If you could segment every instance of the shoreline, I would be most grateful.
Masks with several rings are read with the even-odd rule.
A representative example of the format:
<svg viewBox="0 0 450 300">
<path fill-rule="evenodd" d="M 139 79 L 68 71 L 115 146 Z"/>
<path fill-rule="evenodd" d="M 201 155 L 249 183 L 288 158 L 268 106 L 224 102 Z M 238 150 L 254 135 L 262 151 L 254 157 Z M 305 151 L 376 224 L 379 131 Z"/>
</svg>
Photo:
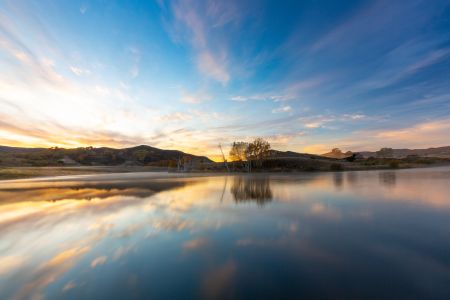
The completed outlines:
<svg viewBox="0 0 450 300">
<path fill-rule="evenodd" d="M 236 171 L 228 172 L 225 170 L 196 170 L 185 172 L 178 172 L 169 170 L 163 167 L 133 166 L 86 166 L 64 167 L 0 167 L 0 181 L 27 179 L 35 178 L 56 177 L 83 175 L 121 174 L 134 173 L 145 173 L 147 172 L 172 174 L 172 176 L 179 175 L 197 175 L 204 174 L 213 175 L 234 174 L 238 175 L 249 174 L 306 174 L 338 172 L 366 171 L 387 170 L 405 170 L 419 168 L 428 168 L 449 166 L 449 163 L 436 163 L 438 164 L 415 165 L 393 168 L 386 166 L 366 166 L 360 165 L 355 168 L 350 168 L 339 170 L 317 170 L 309 171 L 293 169 L 291 170 L 270 170 L 266 169 L 260 170 L 255 170 L 251 173 Z"/>
</svg>

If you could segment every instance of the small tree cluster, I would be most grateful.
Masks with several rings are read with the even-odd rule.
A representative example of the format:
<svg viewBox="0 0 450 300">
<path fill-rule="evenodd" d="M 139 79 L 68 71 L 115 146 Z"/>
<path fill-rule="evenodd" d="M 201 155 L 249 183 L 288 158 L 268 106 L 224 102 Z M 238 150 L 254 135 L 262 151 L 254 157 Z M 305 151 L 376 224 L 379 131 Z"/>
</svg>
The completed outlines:
<svg viewBox="0 0 450 300">
<path fill-rule="evenodd" d="M 229 153 L 229 156 L 232 161 L 240 161 L 238 162 L 246 161 L 247 159 L 247 152 L 249 144 L 250 143 L 244 142 L 233 142 L 232 147 Z"/>
<path fill-rule="evenodd" d="M 270 143 L 262 138 L 256 138 L 253 142 L 249 143 L 245 142 L 233 142 L 229 155 L 232 161 L 237 161 L 242 162 L 246 161 L 249 172 L 252 165 L 252 161 L 255 161 L 258 166 L 262 166 L 262 160 L 270 155 Z"/>
<path fill-rule="evenodd" d="M 265 140 L 261 138 L 256 138 L 253 142 L 248 145 L 247 154 L 247 158 L 248 156 L 251 160 L 255 160 L 259 166 L 262 164 L 262 160 L 268 156 L 269 156 L 270 150 L 270 143 Z"/>
</svg>

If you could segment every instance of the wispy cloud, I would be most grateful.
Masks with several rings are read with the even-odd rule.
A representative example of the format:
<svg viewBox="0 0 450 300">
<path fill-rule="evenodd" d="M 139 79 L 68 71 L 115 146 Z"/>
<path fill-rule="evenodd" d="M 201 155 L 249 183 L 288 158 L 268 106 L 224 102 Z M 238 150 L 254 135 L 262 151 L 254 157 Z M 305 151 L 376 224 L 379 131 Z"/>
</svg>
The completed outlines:
<svg viewBox="0 0 450 300">
<path fill-rule="evenodd" d="M 322 140 L 321 144 L 314 147 L 321 150 L 313 150 L 311 145 L 304 149 L 315 153 L 319 153 L 325 149 L 330 149 L 336 147 L 347 150 L 357 151 L 361 151 L 365 150 L 374 151 L 378 150 L 383 147 L 402 148 L 427 148 L 431 146 L 447 146 L 450 142 L 448 135 L 450 128 L 450 120 L 445 119 L 441 120 L 420 122 L 407 127 L 401 127 L 397 129 L 382 129 L 356 130 L 351 134 L 343 138 Z"/>
<path fill-rule="evenodd" d="M 193 117 L 192 114 L 181 112 L 173 112 L 159 117 L 159 120 L 164 121 L 187 121 L 192 120 Z"/>
<path fill-rule="evenodd" d="M 131 66 L 129 70 L 129 73 L 131 77 L 133 79 L 139 76 L 140 68 L 141 55 L 141 51 L 138 48 L 134 47 L 129 47 L 128 50 L 131 56 L 131 62 L 132 60 Z"/>
<path fill-rule="evenodd" d="M 74 281 L 71 281 L 67 283 L 67 285 L 66 283 L 62 289 L 62 291 L 63 293 L 68 291 L 76 287 L 76 285 Z"/>
<path fill-rule="evenodd" d="M 102 265 L 107 261 L 107 257 L 105 256 L 100 256 L 96 258 L 91 262 L 91 267 L 94 268 L 98 266 Z"/>
<path fill-rule="evenodd" d="M 328 33 L 318 39 L 311 47 L 311 51 L 316 51 L 338 47 L 349 47 L 363 40 L 376 38 L 384 30 L 388 28 L 392 30 L 402 30 L 404 26 L 409 26 L 403 20 L 404 16 L 416 17 L 414 27 L 422 24 L 432 17 L 432 11 L 425 1 L 413 1 L 406 3 L 396 3 L 386 0 L 380 0 L 365 3 L 358 9 L 352 15 L 333 27 Z M 392 26 L 397 23 L 397 27 Z"/>
<path fill-rule="evenodd" d="M 187 40 L 192 47 L 196 57 L 197 65 L 198 70 L 207 76 L 219 82 L 223 85 L 227 85 L 231 78 L 228 68 L 228 56 L 226 47 L 223 41 L 214 36 L 213 32 L 216 28 L 224 25 L 232 20 L 234 16 L 232 11 L 223 10 L 224 4 L 220 4 L 213 1 L 204 2 L 208 5 L 200 5 L 200 2 L 194 2 L 187 0 L 181 0 L 172 3 L 172 11 L 174 19 L 170 29 L 174 37 Z M 211 20 L 217 21 L 214 26 L 210 25 Z"/>
<path fill-rule="evenodd" d="M 257 101 L 268 100 L 277 102 L 282 100 L 286 98 L 283 96 L 274 95 L 266 94 L 253 94 L 255 95 L 242 96 L 244 95 L 232 96 L 230 99 L 230 100 L 240 102 L 252 101 Z"/>
<path fill-rule="evenodd" d="M 211 97 L 206 93 L 201 91 L 195 94 L 184 94 L 181 98 L 181 102 L 187 103 L 188 104 L 199 104 L 207 101 L 211 99 Z"/>
<path fill-rule="evenodd" d="M 318 89 L 325 81 L 329 80 L 328 76 L 321 76 L 317 77 L 309 78 L 308 79 L 291 82 L 284 89 L 283 95 L 274 100 L 282 101 L 300 99 L 302 98 L 302 93 L 312 89 Z"/>
<path fill-rule="evenodd" d="M 290 112 L 292 110 L 291 106 L 285 105 L 286 106 L 281 106 L 272 110 L 272 113 L 283 113 Z"/>
<path fill-rule="evenodd" d="M 416 40 L 409 40 L 387 53 L 383 58 L 382 67 L 377 70 L 365 79 L 361 81 L 359 85 L 356 85 L 356 88 L 365 89 L 377 89 L 392 86 L 417 74 L 436 64 L 438 64 L 450 56 L 450 48 L 444 48 L 436 50 L 432 49 L 441 41 L 437 40 L 430 44 Z"/>
<path fill-rule="evenodd" d="M 322 114 L 310 116 L 302 117 L 301 116 L 298 120 L 302 123 L 304 127 L 312 129 L 317 128 L 324 128 L 333 129 L 335 125 L 353 123 L 356 121 L 363 121 L 369 118 L 365 115 L 360 113 L 356 113 L 352 114 L 343 114 L 339 115 L 333 114 Z"/>
<path fill-rule="evenodd" d="M 81 5 L 79 11 L 80 9 L 80 13 L 82 14 L 85 14 L 86 13 L 88 9 L 88 5 L 84 3 L 84 4 Z"/>
<path fill-rule="evenodd" d="M 214 54 L 209 51 L 201 51 L 198 55 L 198 66 L 200 70 L 205 74 L 213 78 L 218 81 L 224 85 L 226 85 L 230 79 L 230 75 L 228 73 L 225 66 L 226 64 L 226 55 L 224 51 L 220 54 Z"/>
<path fill-rule="evenodd" d="M 414 126 L 391 130 L 378 130 L 365 132 L 380 143 L 387 144 L 392 146 L 401 144 L 410 147 L 428 147 L 431 145 L 445 145 L 449 144 L 448 135 L 450 131 L 450 120 L 444 119 L 446 120 L 439 120 L 419 123 Z"/>
<path fill-rule="evenodd" d="M 324 125 L 323 124 L 323 123 L 318 121 L 317 122 L 313 122 L 305 123 L 304 127 L 305 126 L 307 128 L 318 128 Z"/>
<path fill-rule="evenodd" d="M 235 96 L 231 97 L 232 102 L 233 101 L 244 102 L 248 100 L 248 98 L 244 96 Z"/>
<path fill-rule="evenodd" d="M 70 66 L 70 69 L 75 75 L 80 76 L 87 75 L 91 74 L 91 71 L 90 70 L 77 67 L 73 66 Z"/>
</svg>

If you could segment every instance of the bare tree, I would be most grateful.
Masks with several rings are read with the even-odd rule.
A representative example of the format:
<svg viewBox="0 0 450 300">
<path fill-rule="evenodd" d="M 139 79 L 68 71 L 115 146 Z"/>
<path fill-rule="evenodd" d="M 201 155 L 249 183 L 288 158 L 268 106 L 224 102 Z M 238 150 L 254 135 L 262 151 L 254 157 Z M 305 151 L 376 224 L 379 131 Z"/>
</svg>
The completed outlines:
<svg viewBox="0 0 450 300">
<path fill-rule="evenodd" d="M 227 170 L 228 173 L 230 171 L 229 168 L 227 160 L 222 149 L 222 147 L 220 143 L 219 146 L 223 159 L 225 166 Z"/>
</svg>

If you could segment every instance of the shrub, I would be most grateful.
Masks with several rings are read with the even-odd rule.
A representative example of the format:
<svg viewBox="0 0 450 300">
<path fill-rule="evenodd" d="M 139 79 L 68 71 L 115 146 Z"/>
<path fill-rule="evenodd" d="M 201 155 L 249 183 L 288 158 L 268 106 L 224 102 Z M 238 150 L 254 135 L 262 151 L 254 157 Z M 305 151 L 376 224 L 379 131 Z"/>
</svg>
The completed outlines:
<svg viewBox="0 0 450 300">
<path fill-rule="evenodd" d="M 311 172 L 320 170 L 316 167 L 314 166 L 307 166 L 306 168 L 305 166 L 305 171 Z"/>
<path fill-rule="evenodd" d="M 342 171 L 343 169 L 343 168 L 342 164 L 338 163 L 334 163 L 330 165 L 330 170 L 333 171 Z"/>
<path fill-rule="evenodd" d="M 391 161 L 389 164 L 389 167 L 394 169 L 399 168 L 399 162 L 395 161 Z"/>
</svg>

